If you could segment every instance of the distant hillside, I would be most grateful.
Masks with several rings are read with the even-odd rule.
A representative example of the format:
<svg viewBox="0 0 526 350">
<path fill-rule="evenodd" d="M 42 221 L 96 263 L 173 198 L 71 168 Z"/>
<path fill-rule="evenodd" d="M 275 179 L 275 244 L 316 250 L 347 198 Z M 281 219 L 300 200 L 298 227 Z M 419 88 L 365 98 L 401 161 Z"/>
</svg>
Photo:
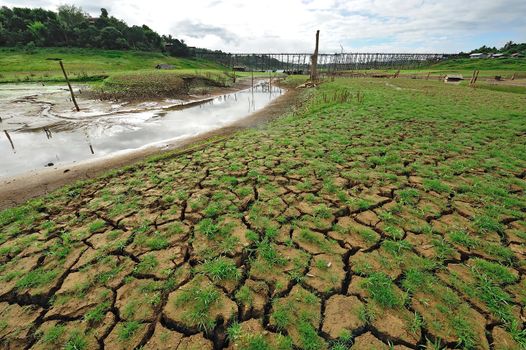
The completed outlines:
<svg viewBox="0 0 526 350">
<path fill-rule="evenodd" d="M 102 7 L 100 17 L 92 17 L 83 11 L 82 8 L 71 5 L 63 5 L 58 8 L 58 12 L 49 11 L 39 8 L 10 8 L 3 6 L 0 10 L 0 46 L 19 47 L 24 47 L 30 52 L 36 47 L 68 47 L 91 48 L 152 51 L 165 51 L 171 55 L 183 57 L 190 55 L 188 48 L 184 41 L 167 36 L 160 35 L 145 25 L 129 27 L 124 21 L 109 15 L 107 10 Z"/>
</svg>

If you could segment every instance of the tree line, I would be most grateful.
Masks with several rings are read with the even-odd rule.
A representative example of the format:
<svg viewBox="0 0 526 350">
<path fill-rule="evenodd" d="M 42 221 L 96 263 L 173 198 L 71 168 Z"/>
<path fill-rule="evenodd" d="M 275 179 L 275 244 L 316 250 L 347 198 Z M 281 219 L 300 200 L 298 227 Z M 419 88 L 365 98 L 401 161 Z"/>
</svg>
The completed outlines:
<svg viewBox="0 0 526 350">
<path fill-rule="evenodd" d="M 176 39 L 171 36 L 160 35 L 146 25 L 138 26 L 134 25 L 130 27 L 125 22 L 110 15 L 106 9 L 102 8 L 99 17 L 92 17 L 79 7 L 72 5 L 61 5 L 56 12 L 46 10 L 39 8 L 9 8 L 5 6 L 0 8 L 0 46 L 17 47 L 24 46 L 29 48 L 36 47 L 72 47 L 91 48 L 152 51 L 164 51 L 171 55 L 183 57 L 190 55 L 190 50 L 183 40 Z"/>
<path fill-rule="evenodd" d="M 479 48 L 467 53 L 461 52 L 460 55 L 468 55 L 474 53 L 482 53 L 486 54 L 493 53 L 497 54 L 498 53 L 507 55 L 516 54 L 514 53 L 526 54 L 526 43 L 515 43 L 512 41 L 508 41 L 503 47 L 499 48 L 495 47 L 491 47 L 484 45 Z"/>
</svg>

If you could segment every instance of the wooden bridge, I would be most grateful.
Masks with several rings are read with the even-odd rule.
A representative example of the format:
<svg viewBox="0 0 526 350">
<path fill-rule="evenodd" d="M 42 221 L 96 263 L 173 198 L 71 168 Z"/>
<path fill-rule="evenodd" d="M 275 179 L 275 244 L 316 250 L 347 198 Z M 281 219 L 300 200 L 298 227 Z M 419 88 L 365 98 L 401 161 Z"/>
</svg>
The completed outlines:
<svg viewBox="0 0 526 350">
<path fill-rule="evenodd" d="M 416 68 L 443 60 L 447 59 L 452 55 L 442 54 L 386 53 L 338 53 L 334 54 L 318 54 L 318 68 L 320 71 L 331 72 L 352 70 L 373 69 L 403 69 Z M 194 52 L 195 57 L 210 60 L 232 68 L 237 67 L 240 69 L 259 71 L 281 71 L 295 73 L 307 72 L 310 67 L 312 54 L 306 53 L 234 53 L 228 53 L 204 51 L 204 52 Z"/>
</svg>

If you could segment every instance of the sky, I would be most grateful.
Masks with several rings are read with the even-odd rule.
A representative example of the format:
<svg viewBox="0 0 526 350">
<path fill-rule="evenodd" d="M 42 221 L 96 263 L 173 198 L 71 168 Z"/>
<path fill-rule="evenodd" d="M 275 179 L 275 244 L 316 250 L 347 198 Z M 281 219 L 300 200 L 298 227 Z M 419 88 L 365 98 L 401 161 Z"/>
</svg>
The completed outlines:
<svg viewBox="0 0 526 350">
<path fill-rule="evenodd" d="M 130 25 L 147 25 L 161 34 L 168 34 L 184 40 L 188 45 L 239 53 L 313 52 L 316 29 L 320 31 L 320 51 L 326 53 L 341 52 L 400 52 L 455 53 L 461 51 L 470 51 L 484 45 L 502 47 L 507 41 L 526 42 L 526 0 L 480 0 L 476 1 L 454 0 L 226 0 L 153 0 L 143 1 L 119 0 L 0 0 L 0 5 L 12 7 L 40 7 L 52 10 L 65 3 L 79 6 L 92 15 L 99 16 L 101 7 L 106 8 L 111 15 L 124 20 Z"/>
</svg>

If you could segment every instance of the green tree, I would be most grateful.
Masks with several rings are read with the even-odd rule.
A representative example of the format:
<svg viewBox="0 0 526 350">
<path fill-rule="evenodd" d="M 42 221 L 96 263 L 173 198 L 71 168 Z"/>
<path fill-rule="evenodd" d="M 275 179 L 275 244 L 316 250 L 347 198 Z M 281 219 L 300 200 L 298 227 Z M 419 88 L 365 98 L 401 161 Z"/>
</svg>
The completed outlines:
<svg viewBox="0 0 526 350">
<path fill-rule="evenodd" d="M 190 54 L 189 50 L 187 46 L 183 40 L 179 40 L 174 38 L 170 35 L 166 36 L 162 36 L 164 37 L 162 38 L 166 45 L 166 51 L 172 56 L 182 57 L 186 57 Z"/>
<path fill-rule="evenodd" d="M 87 20 L 87 15 L 81 8 L 74 5 L 61 5 L 58 9 L 58 14 L 59 22 L 62 28 L 66 45 L 73 43 L 74 38 L 71 37 L 74 35 L 74 29 Z"/>
<path fill-rule="evenodd" d="M 142 27 L 137 26 L 133 26 L 127 31 L 126 36 L 130 47 L 137 49 L 149 49 L 148 45 L 145 45 L 146 41 L 146 36 Z"/>
<path fill-rule="evenodd" d="M 6 45 L 8 41 L 8 36 L 7 38 L 8 33 L 7 30 L 5 30 L 1 22 L 0 25 L 0 46 Z"/>
<path fill-rule="evenodd" d="M 33 42 L 39 45 L 40 45 L 45 42 L 46 33 L 46 29 L 47 31 L 46 25 L 39 21 L 35 21 L 27 26 L 27 27 L 33 36 Z"/>
<path fill-rule="evenodd" d="M 111 49 L 115 49 L 122 48 L 124 38 L 121 32 L 114 27 L 107 27 L 102 29 L 100 33 L 101 44 L 105 48 Z"/>
<path fill-rule="evenodd" d="M 39 8 L 9 8 L 5 6 L 0 7 L 0 46 L 26 46 L 30 49 L 35 46 L 49 47 L 64 46 L 122 49 L 132 48 L 140 50 L 157 51 L 163 50 L 163 38 L 147 26 L 134 26 L 130 27 L 123 21 L 110 15 L 106 9 L 102 8 L 100 16 L 94 21 L 79 7 L 72 5 L 61 5 L 57 12 L 50 11 Z M 171 53 L 175 55 L 183 55 L 187 48 L 184 42 L 170 37 L 174 45 Z"/>
<path fill-rule="evenodd" d="M 507 42 L 501 50 L 505 51 L 509 51 L 514 45 L 513 41 L 508 41 L 510 42 Z"/>
<path fill-rule="evenodd" d="M 91 25 L 83 27 L 79 30 L 78 35 L 78 42 L 80 46 L 85 47 L 98 47 L 100 43 L 99 42 L 99 31 L 95 26 Z"/>
</svg>

